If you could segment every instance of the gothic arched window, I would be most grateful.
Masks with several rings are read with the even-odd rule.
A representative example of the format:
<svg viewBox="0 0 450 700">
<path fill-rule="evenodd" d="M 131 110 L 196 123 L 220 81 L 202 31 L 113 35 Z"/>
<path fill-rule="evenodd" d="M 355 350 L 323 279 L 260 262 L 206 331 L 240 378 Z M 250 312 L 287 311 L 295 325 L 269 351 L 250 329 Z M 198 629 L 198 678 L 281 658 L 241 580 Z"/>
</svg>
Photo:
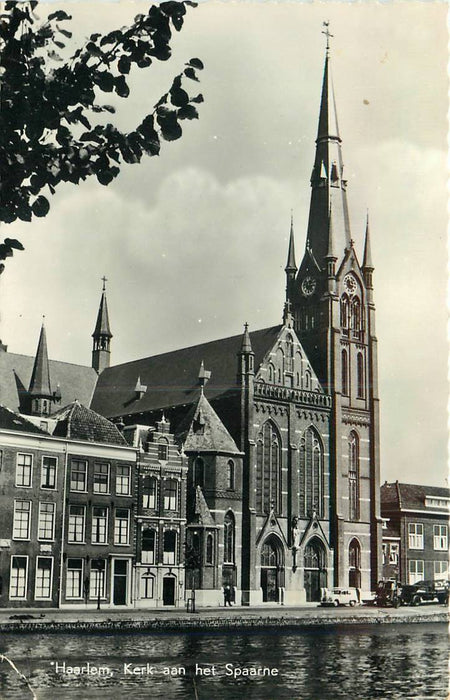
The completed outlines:
<svg viewBox="0 0 450 700">
<path fill-rule="evenodd" d="M 213 536 L 210 532 L 207 536 L 206 543 L 206 564 L 213 564 L 214 562 L 214 545 Z"/>
<path fill-rule="evenodd" d="M 347 349 L 343 349 L 341 355 L 341 370 L 342 392 L 343 395 L 348 396 L 349 392 L 349 379 L 348 356 Z"/>
<path fill-rule="evenodd" d="M 280 506 L 281 478 L 281 441 L 278 432 L 272 422 L 267 421 L 258 435 L 256 440 L 257 444 L 256 485 L 256 508 L 258 513 L 269 513 L 272 507 L 278 513 Z"/>
<path fill-rule="evenodd" d="M 285 363 L 285 372 L 292 373 L 294 368 L 294 348 L 292 335 L 288 334 L 286 338 L 286 353 L 284 361 Z"/>
<path fill-rule="evenodd" d="M 235 522 L 233 514 L 230 511 L 226 513 L 224 520 L 224 563 L 234 563 L 235 535 Z"/>
<path fill-rule="evenodd" d="M 270 383 L 274 383 L 275 379 L 275 370 L 274 366 L 270 363 L 269 362 L 268 371 L 268 380 Z"/>
<path fill-rule="evenodd" d="M 204 485 L 204 462 L 202 458 L 199 457 L 195 459 L 193 467 L 193 479 L 194 487 L 198 486 L 203 487 Z"/>
<path fill-rule="evenodd" d="M 318 517 L 323 517 L 324 507 L 324 503 L 323 492 L 324 488 L 323 479 L 323 447 L 319 436 L 316 430 L 312 426 L 306 430 L 300 443 L 299 456 L 300 478 L 299 509 L 300 517 L 310 517 L 314 510 Z"/>
<path fill-rule="evenodd" d="M 364 398 L 364 363 L 363 356 L 360 351 L 357 355 L 357 398 Z"/>
<path fill-rule="evenodd" d="M 345 335 L 348 335 L 349 331 L 350 321 L 350 308 L 349 299 L 347 294 L 343 294 L 341 298 L 340 307 L 340 324 L 342 328 Z"/>
<path fill-rule="evenodd" d="M 230 490 L 234 489 L 235 485 L 235 466 L 233 460 L 229 459 L 227 463 L 226 478 L 226 487 L 229 491 Z"/>
<path fill-rule="evenodd" d="M 359 520 L 359 439 L 356 432 L 352 431 L 349 436 L 348 443 L 348 477 L 349 499 L 349 520 Z"/>
<path fill-rule="evenodd" d="M 361 306 L 360 301 L 358 297 L 354 297 L 352 301 L 351 310 L 351 317 L 352 333 L 353 337 L 358 338 L 360 337 L 361 329 Z"/>
</svg>

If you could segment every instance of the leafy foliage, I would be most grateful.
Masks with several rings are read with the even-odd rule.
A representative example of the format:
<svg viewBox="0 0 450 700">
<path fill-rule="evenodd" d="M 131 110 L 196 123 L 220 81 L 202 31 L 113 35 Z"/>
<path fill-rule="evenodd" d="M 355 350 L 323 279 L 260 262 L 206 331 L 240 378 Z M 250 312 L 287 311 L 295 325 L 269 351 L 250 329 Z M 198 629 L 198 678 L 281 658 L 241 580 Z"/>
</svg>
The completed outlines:
<svg viewBox="0 0 450 700">
<path fill-rule="evenodd" d="M 198 58 L 189 59 L 181 73 L 174 78 L 171 86 L 140 124 L 131 132 L 123 133 L 110 123 L 92 125 L 93 114 L 115 112 L 114 107 L 101 102 L 102 93 L 115 93 L 123 99 L 129 96 L 128 76 L 133 67 L 148 68 L 155 61 L 167 61 L 171 55 L 170 42 L 173 30 L 181 31 L 187 6 L 196 7 L 195 3 L 185 0 L 181 2 L 169 1 L 151 7 L 147 13 L 136 16 L 130 26 L 103 35 L 96 33 L 67 61 L 59 54 L 73 34 L 66 28 L 71 16 L 61 9 L 51 13 L 41 22 L 34 12 L 38 2 L 6 2 L 0 20 L 0 74 L 2 85 L 0 112 L 0 221 L 6 223 L 46 216 L 50 207 L 49 196 L 61 182 L 78 183 L 90 176 L 95 176 L 100 184 L 107 186 L 119 173 L 121 163 L 139 163 L 143 155 L 159 155 L 161 140 L 172 141 L 182 137 L 182 121 L 198 118 L 196 105 L 204 100 L 201 94 L 191 96 L 183 86 L 186 80 L 198 81 L 197 72 L 204 67 Z M 12 255 L 14 249 L 24 249 L 17 240 L 7 239 L 0 246 L 0 261 Z"/>
</svg>

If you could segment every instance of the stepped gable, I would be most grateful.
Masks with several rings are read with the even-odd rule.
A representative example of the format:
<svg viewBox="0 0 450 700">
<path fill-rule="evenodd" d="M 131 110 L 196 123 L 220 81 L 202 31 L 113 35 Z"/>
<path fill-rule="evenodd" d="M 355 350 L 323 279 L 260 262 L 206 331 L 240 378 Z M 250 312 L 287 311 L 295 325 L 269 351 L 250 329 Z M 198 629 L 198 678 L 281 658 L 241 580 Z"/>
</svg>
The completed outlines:
<svg viewBox="0 0 450 700">
<path fill-rule="evenodd" d="M 172 406 L 179 406 L 192 404 L 198 396 L 198 369 L 202 361 L 212 374 L 205 388 L 205 394 L 209 401 L 238 390 L 236 381 L 238 366 L 237 354 L 241 351 L 242 333 L 238 335 L 142 359 L 104 369 L 98 380 L 91 405 L 92 409 L 108 417 L 130 416 Z M 273 345 L 282 326 L 277 326 L 255 331 L 249 333 L 255 358 L 255 369 L 259 366 L 266 353 Z M 142 396 L 136 395 L 135 389 L 137 376 L 148 389 Z"/>
<path fill-rule="evenodd" d="M 198 401 L 187 414 L 178 428 L 177 433 L 177 440 L 183 443 L 183 448 L 185 452 L 222 452 L 235 454 L 239 454 L 239 451 L 234 440 L 204 395 L 202 391 Z"/>
<path fill-rule="evenodd" d="M 27 396 L 31 380 L 35 358 L 30 356 L 7 352 L 0 348 L 0 403 L 13 411 L 20 411 Z M 51 360 L 49 360 L 49 367 L 53 390 L 59 389 L 61 393 L 61 405 L 64 406 L 78 399 L 82 405 L 90 405 L 98 376 L 96 371 L 90 367 Z"/>
<path fill-rule="evenodd" d="M 54 436 L 91 442 L 119 445 L 127 445 L 126 441 L 115 425 L 105 418 L 75 401 L 70 405 L 65 407 L 51 417 L 58 421 L 53 432 Z"/>
<path fill-rule="evenodd" d="M 3 429 L 44 435 L 48 435 L 48 433 L 38 427 L 33 423 L 22 416 L 5 407 L 0 405 L 0 428 Z"/>
</svg>

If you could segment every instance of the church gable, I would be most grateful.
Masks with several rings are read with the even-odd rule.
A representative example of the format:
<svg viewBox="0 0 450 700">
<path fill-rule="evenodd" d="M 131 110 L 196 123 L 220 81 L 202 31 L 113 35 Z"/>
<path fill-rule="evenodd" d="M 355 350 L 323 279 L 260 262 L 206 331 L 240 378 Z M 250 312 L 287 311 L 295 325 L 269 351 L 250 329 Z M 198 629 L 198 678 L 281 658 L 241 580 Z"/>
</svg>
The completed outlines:
<svg viewBox="0 0 450 700">
<path fill-rule="evenodd" d="M 311 391 L 324 392 L 301 344 L 293 329 L 286 324 L 281 329 L 274 345 L 265 355 L 257 372 L 255 379 L 268 384 L 273 384 L 290 388 L 297 388 Z"/>
</svg>

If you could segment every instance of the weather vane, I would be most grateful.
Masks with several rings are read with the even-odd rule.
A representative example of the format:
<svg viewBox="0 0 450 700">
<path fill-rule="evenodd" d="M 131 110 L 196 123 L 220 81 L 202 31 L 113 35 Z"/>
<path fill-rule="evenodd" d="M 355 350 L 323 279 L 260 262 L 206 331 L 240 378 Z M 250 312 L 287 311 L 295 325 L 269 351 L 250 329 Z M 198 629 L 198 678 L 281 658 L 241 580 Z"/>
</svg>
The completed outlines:
<svg viewBox="0 0 450 700">
<path fill-rule="evenodd" d="M 322 32 L 326 37 L 327 42 L 326 44 L 326 48 L 327 52 L 329 51 L 330 47 L 329 39 L 334 37 L 332 36 L 335 36 L 331 34 L 329 30 L 329 26 L 330 22 L 328 20 L 323 22 L 323 26 L 325 27 L 325 30 L 322 30 Z"/>
<path fill-rule="evenodd" d="M 103 283 L 103 291 L 105 291 L 107 279 L 104 275 L 101 279 Z"/>
</svg>

